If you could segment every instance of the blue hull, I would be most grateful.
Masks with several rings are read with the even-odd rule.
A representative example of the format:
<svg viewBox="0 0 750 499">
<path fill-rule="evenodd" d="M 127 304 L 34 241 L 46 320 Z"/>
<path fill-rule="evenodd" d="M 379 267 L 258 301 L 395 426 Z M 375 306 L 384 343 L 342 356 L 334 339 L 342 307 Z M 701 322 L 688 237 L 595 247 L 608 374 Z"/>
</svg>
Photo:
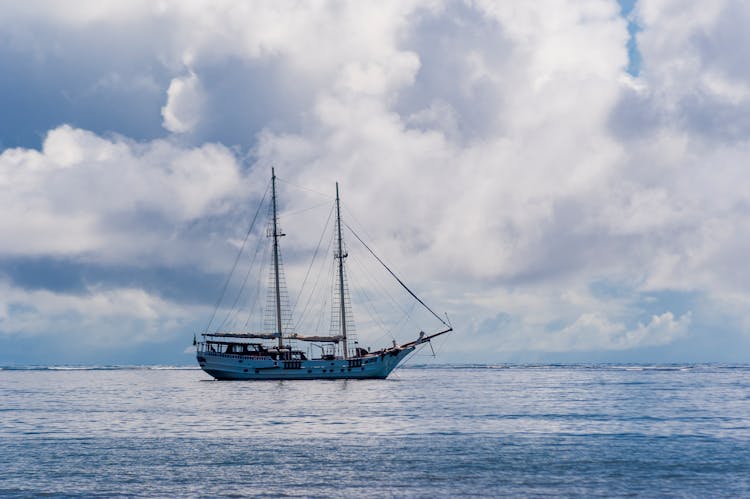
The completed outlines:
<svg viewBox="0 0 750 499">
<path fill-rule="evenodd" d="M 271 359 L 254 359 L 246 356 L 205 351 L 198 351 L 197 358 L 200 367 L 208 374 L 218 380 L 292 380 L 315 379 L 385 379 L 415 347 L 392 350 L 382 354 L 348 359 L 325 360 L 321 359 L 286 361 L 275 361 Z"/>
</svg>

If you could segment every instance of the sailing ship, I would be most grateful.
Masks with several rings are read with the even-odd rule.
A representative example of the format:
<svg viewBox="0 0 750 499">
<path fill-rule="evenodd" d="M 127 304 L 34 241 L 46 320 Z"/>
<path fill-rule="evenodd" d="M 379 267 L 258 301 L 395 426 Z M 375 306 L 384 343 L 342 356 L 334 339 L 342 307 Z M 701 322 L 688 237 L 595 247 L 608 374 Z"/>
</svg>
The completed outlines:
<svg viewBox="0 0 750 499">
<path fill-rule="evenodd" d="M 374 351 L 359 346 L 351 331 L 351 301 L 348 296 L 348 286 L 346 282 L 345 261 L 348 255 L 343 243 L 339 188 L 336 182 L 335 213 L 335 249 L 334 256 L 336 268 L 331 335 L 313 334 L 304 335 L 285 330 L 290 322 L 282 309 L 284 294 L 284 280 L 282 272 L 279 239 L 285 235 L 280 229 L 277 208 L 277 178 L 272 167 L 270 214 L 267 235 L 272 241 L 272 265 L 270 269 L 269 296 L 271 318 L 272 330 L 259 332 L 243 331 L 220 331 L 210 332 L 208 327 L 201 333 L 202 341 L 194 340 L 198 364 L 206 373 L 219 380 L 363 379 L 384 379 L 406 358 L 421 346 L 428 344 L 435 338 L 453 330 L 446 314 L 445 320 L 430 309 L 365 243 L 349 226 L 355 237 L 402 288 L 441 323 L 440 329 L 432 334 L 419 331 L 415 339 L 402 344 L 396 342 Z M 305 343 L 316 346 L 317 350 L 310 348 L 306 351 L 298 345 Z"/>
</svg>

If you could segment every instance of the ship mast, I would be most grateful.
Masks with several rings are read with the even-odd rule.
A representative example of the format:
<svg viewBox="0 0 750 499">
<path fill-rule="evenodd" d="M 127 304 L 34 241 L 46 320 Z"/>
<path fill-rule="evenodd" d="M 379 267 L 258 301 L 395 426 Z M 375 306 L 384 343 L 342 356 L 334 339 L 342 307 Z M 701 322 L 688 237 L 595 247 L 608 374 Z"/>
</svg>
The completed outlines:
<svg viewBox="0 0 750 499">
<path fill-rule="evenodd" d="M 273 244 L 274 276 L 276 309 L 276 313 L 278 341 L 278 346 L 280 350 L 283 346 L 282 331 L 282 321 L 280 287 L 279 264 L 279 249 L 278 238 L 283 235 L 278 232 L 277 206 L 276 199 L 276 178 L 274 168 L 272 168 L 272 197 L 273 219 Z"/>
<path fill-rule="evenodd" d="M 347 255 L 343 253 L 342 244 L 341 218 L 340 213 L 340 204 L 338 182 L 336 182 L 336 203 L 337 225 L 338 252 L 336 256 L 338 260 L 339 286 L 340 313 L 341 321 L 341 328 L 343 348 L 343 357 L 348 359 L 348 352 L 346 328 L 346 319 L 345 298 L 344 285 L 343 260 Z"/>
</svg>

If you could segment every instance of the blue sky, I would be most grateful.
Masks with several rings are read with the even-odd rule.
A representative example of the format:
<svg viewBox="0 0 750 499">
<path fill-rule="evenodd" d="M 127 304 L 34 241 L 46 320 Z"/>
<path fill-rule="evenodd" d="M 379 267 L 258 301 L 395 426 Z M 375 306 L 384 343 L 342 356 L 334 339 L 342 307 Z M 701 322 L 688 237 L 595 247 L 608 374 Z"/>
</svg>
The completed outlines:
<svg viewBox="0 0 750 499">
<path fill-rule="evenodd" d="M 458 332 L 442 342 L 440 361 L 475 362 L 616 362 L 746 361 L 750 345 L 750 277 L 746 268 L 750 198 L 746 160 L 750 146 L 749 7 L 742 1 L 608 0 L 529 2 L 449 2 L 418 0 L 370 5 L 361 2 L 320 4 L 179 1 L 112 3 L 81 0 L 78 5 L 0 1 L 0 331 L 0 364 L 89 363 L 191 363 L 188 347 L 194 332 L 204 328 L 274 164 L 283 180 L 283 209 L 289 213 L 321 203 L 312 191 L 328 192 L 340 181 L 347 210 L 367 231 L 368 240 L 436 310 L 449 312 Z M 289 222 L 287 277 L 292 295 L 301 283 L 318 235 L 312 224 Z"/>
</svg>

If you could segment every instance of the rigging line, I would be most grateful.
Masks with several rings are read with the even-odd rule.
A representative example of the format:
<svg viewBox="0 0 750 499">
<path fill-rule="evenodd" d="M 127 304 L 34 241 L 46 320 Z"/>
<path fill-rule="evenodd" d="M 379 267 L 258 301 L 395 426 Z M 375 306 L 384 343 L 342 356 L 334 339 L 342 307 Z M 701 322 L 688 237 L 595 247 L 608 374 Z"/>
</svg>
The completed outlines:
<svg viewBox="0 0 750 499">
<path fill-rule="evenodd" d="M 374 273 L 370 274 L 365 266 L 353 252 L 352 255 L 352 261 L 362 269 L 364 275 L 369 279 L 371 284 L 386 296 L 390 299 L 393 305 L 394 309 L 399 310 L 404 313 L 406 313 L 406 308 L 394 298 L 383 283 L 378 278 Z"/>
<path fill-rule="evenodd" d="M 270 244 L 263 245 L 264 249 L 263 255 L 259 263 L 258 272 L 256 282 L 255 291 L 252 303 L 248 309 L 248 315 L 243 327 L 248 327 L 252 316 L 255 311 L 255 308 L 258 302 L 261 290 L 262 282 L 265 272 L 264 263 L 267 259 L 267 255 L 270 251 Z M 260 324 L 258 330 L 262 330 L 262 324 Z M 256 254 L 258 250 L 256 247 Z M 261 239 L 259 243 L 263 240 Z M 262 317 L 262 310 L 261 315 Z"/>
<path fill-rule="evenodd" d="M 323 272 L 327 267 L 321 263 L 312 288 L 308 296 L 302 311 L 298 316 L 298 320 L 295 327 L 298 330 L 306 317 L 309 306 L 315 294 Z M 325 255 L 328 255 L 331 249 L 333 242 L 333 233 L 331 233 L 325 252 Z M 333 259 L 330 260 L 333 262 Z M 327 304 L 327 297 L 326 302 Z"/>
<path fill-rule="evenodd" d="M 411 321 L 412 314 L 416 306 L 416 303 L 412 303 L 412 305 L 406 314 L 399 319 L 399 321 L 386 331 L 386 335 L 391 336 L 389 337 L 394 338 L 392 333 L 399 327 L 400 327 L 403 322 L 404 327 Z"/>
<path fill-rule="evenodd" d="M 335 323 L 337 311 L 341 308 L 336 306 L 338 302 L 338 295 L 336 292 L 336 274 L 337 272 L 334 258 L 330 259 L 329 272 L 328 276 L 329 280 L 330 305 L 331 305 L 330 313 L 329 334 L 334 334 L 334 327 L 339 325 Z"/>
<path fill-rule="evenodd" d="M 443 347 L 444 347 L 446 343 L 443 338 L 442 341 L 438 340 L 438 343 L 437 348 L 433 348 L 433 352 L 435 357 L 441 352 Z M 431 342 L 430 342 L 431 344 L 433 343 Z"/>
<path fill-rule="evenodd" d="M 355 288 L 355 294 L 358 296 L 364 296 L 364 300 L 361 301 L 370 314 L 370 309 L 374 312 L 374 316 L 371 316 L 376 324 L 381 327 L 383 331 L 388 331 L 388 328 L 380 317 L 380 315 L 377 310 L 375 306 L 375 302 L 370 296 L 365 287 L 364 286 L 360 288 Z M 351 276 L 350 280 L 355 280 L 356 272 L 354 272 Z M 356 258 L 352 260 L 358 264 L 360 264 Z M 350 265 L 350 270 L 354 270 L 353 269 Z"/>
<path fill-rule="evenodd" d="M 277 217 L 278 220 L 282 220 L 282 219 L 308 211 L 310 211 L 325 205 L 327 205 L 331 202 L 328 199 L 327 201 L 319 203 L 309 207 L 286 213 Z"/>
<path fill-rule="evenodd" d="M 283 257 L 281 252 L 279 250 L 278 256 L 279 268 L 280 289 L 281 303 L 282 307 L 281 311 L 282 315 L 282 324 L 285 331 L 289 328 L 292 321 L 289 296 L 286 278 L 286 273 L 284 269 Z M 292 331 L 287 331 L 291 333 Z"/>
<path fill-rule="evenodd" d="M 406 317 L 406 324 L 412 320 L 412 315 L 416 301 L 408 309 L 408 311 L 399 303 L 394 299 L 384 286 L 382 282 L 373 274 L 371 275 L 367 272 L 364 273 L 371 278 L 373 283 L 375 283 L 386 296 L 388 296 L 395 305 L 404 315 L 399 321 L 399 323 Z M 366 228 L 357 218 L 352 211 L 348 209 L 346 205 L 342 205 L 342 207 L 358 226 L 358 229 L 363 232 L 368 239 L 372 239 L 372 236 L 368 233 Z M 388 334 L 392 337 L 391 333 L 398 326 L 394 326 L 388 329 Z M 360 262 L 357 263 L 364 269 L 366 268 Z M 423 328 L 415 324 L 418 330 Z M 353 260 L 358 261 L 355 257 Z M 355 256 L 354 254 L 349 256 Z"/>
<path fill-rule="evenodd" d="M 259 236 L 250 265 L 247 271 L 239 293 L 236 297 L 235 301 L 224 320 L 218 328 L 217 326 L 217 331 L 224 329 L 225 325 L 233 323 L 239 324 L 238 317 L 240 311 L 237 305 L 245 288 L 246 288 L 249 276 L 254 266 L 261 248 L 268 249 L 268 245 L 264 244 L 265 238 Z M 262 267 L 262 261 L 258 263 Z"/>
<path fill-rule="evenodd" d="M 291 182 L 277 176 L 277 181 L 281 181 L 290 186 L 295 188 L 313 193 L 327 198 L 330 200 L 333 199 L 329 194 L 323 193 L 312 189 L 297 185 Z"/>
<path fill-rule="evenodd" d="M 387 328 L 377 314 L 377 311 L 370 305 L 366 305 L 366 302 L 362 302 L 365 311 L 369 317 L 371 322 L 369 325 L 366 323 L 362 323 L 366 332 L 367 329 L 374 330 L 380 332 L 387 331 Z M 385 337 L 387 334 L 382 334 L 377 338 Z M 366 334 L 365 336 L 370 336 Z"/>
<path fill-rule="evenodd" d="M 239 293 L 238 294 L 233 305 L 222 324 L 217 329 L 217 331 L 224 328 L 225 324 L 229 323 L 230 319 L 235 320 L 239 313 L 239 309 L 236 308 L 242 293 L 247 285 L 248 279 L 251 272 L 257 259 L 260 249 L 267 246 L 263 244 L 264 242 L 264 238 L 259 236 L 253 256 L 247 271 Z M 262 265 L 261 261 L 258 265 Z"/>
<path fill-rule="evenodd" d="M 330 257 L 326 272 L 327 270 L 326 276 L 328 283 L 327 288 L 323 291 L 325 294 L 325 299 L 319 310 L 319 319 L 316 325 L 316 331 L 320 328 L 324 318 L 328 320 L 329 335 L 333 327 L 335 304 L 335 289 L 334 285 L 335 279 L 335 259 Z M 333 250 L 334 233 L 332 231 L 329 245 L 326 254 L 330 254 Z"/>
<path fill-rule="evenodd" d="M 418 324 L 414 318 L 414 313 L 416 306 L 416 302 L 412 302 L 412 304 L 403 320 L 404 320 L 403 327 L 407 327 L 410 326 L 417 330 L 424 330 L 425 328 Z M 390 332 L 396 329 L 395 327 L 388 331 Z"/>
<path fill-rule="evenodd" d="M 396 366 L 402 368 L 406 367 L 409 362 L 424 348 L 424 344 L 419 346 L 412 352 L 413 353 L 408 354 L 406 358 L 401 362 L 400 366 Z"/>
<path fill-rule="evenodd" d="M 380 280 L 374 273 L 370 273 L 365 265 L 356 256 L 356 251 L 349 256 L 353 256 L 352 261 L 361 268 L 364 276 L 368 278 L 373 286 L 375 291 L 379 290 L 383 297 L 390 299 L 390 304 L 394 312 L 398 313 L 400 318 L 396 324 L 389 327 L 384 325 L 383 330 L 386 336 L 393 338 L 392 332 L 397 328 L 404 318 L 409 318 L 418 302 L 411 300 L 408 307 L 403 306 L 403 304 L 396 300 Z M 365 293 L 369 300 L 372 300 L 368 293 Z M 386 299 L 383 304 L 389 304 Z"/>
<path fill-rule="evenodd" d="M 318 243 L 311 260 L 299 291 L 291 308 L 292 313 L 293 313 L 298 303 L 305 286 L 307 280 L 310 274 L 312 268 L 321 246 L 323 239 L 327 232 L 327 228 L 331 218 L 333 211 L 333 205 L 329 212 L 329 214 L 326 223 L 319 239 Z"/>
<path fill-rule="evenodd" d="M 262 238 L 259 238 L 256 248 L 240 288 L 230 310 L 225 319 L 221 324 L 218 329 L 219 330 L 223 329 L 233 316 L 236 316 L 239 311 L 236 308 L 241 296 L 245 289 L 251 272 L 253 268 L 263 241 Z"/>
<path fill-rule="evenodd" d="M 270 186 L 270 181 L 267 186 L 248 230 L 245 236 L 242 244 L 233 264 L 232 268 L 224 284 L 222 291 L 206 328 L 207 333 L 208 332 L 214 319 L 227 290 L 229 283 L 238 263 L 250 234 L 251 234 L 260 211 L 263 205 Z"/>
<path fill-rule="evenodd" d="M 318 321 L 316 324 L 314 331 L 317 334 L 320 330 L 320 328 L 322 321 L 324 317 L 325 310 L 328 304 L 327 298 L 321 305 L 317 315 L 318 315 Z"/>
<path fill-rule="evenodd" d="M 347 226 L 352 233 L 362 244 L 400 284 L 403 288 L 443 324 L 449 327 L 447 323 L 428 306 L 413 292 L 409 289 L 397 275 L 387 266 L 347 223 L 343 223 Z"/>
<path fill-rule="evenodd" d="M 342 207 L 347 214 L 355 223 L 358 227 L 361 232 L 370 240 L 374 239 L 371 234 L 368 233 L 366 226 L 362 224 L 359 220 L 354 214 L 344 203 Z"/>
<path fill-rule="evenodd" d="M 396 338 L 392 333 L 397 329 L 401 327 L 402 323 L 405 325 L 409 322 L 411 315 L 416 305 L 415 301 L 411 306 L 409 311 L 404 313 L 395 323 L 382 334 L 374 339 L 372 343 L 378 343 L 384 338 L 389 338 L 393 340 Z"/>
</svg>

